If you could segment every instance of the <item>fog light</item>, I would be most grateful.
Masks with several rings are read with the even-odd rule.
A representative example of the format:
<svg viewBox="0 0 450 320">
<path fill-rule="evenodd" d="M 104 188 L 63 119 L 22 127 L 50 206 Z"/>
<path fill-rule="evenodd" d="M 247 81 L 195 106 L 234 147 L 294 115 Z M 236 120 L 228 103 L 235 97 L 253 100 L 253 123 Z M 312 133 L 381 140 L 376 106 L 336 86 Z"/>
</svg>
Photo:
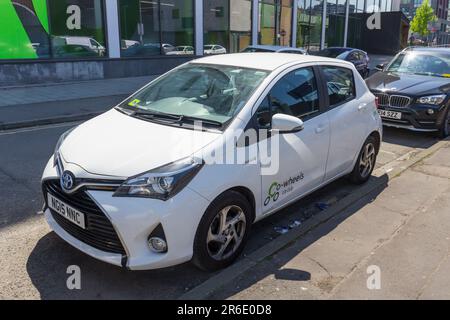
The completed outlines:
<svg viewBox="0 0 450 320">
<path fill-rule="evenodd" d="M 427 112 L 428 115 L 433 115 L 434 114 L 434 110 L 432 109 L 428 109 Z"/>
<path fill-rule="evenodd" d="M 166 241 L 158 237 L 150 237 L 148 241 L 149 248 L 153 251 L 157 253 L 163 253 L 167 251 L 167 246 Z"/>
</svg>

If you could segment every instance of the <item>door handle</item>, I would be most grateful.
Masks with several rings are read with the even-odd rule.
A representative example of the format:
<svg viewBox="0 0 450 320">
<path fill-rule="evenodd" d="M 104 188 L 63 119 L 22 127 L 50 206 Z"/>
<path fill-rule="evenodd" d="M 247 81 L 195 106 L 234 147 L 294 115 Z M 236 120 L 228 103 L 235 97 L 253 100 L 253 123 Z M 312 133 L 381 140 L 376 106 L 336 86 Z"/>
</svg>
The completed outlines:
<svg viewBox="0 0 450 320">
<path fill-rule="evenodd" d="M 362 110 L 366 109 L 367 105 L 367 103 L 362 103 L 364 104 L 360 104 L 358 107 L 358 111 L 364 111 Z"/>
<path fill-rule="evenodd" d="M 319 134 L 325 131 L 326 127 L 325 125 L 321 125 L 317 127 L 316 128 L 315 130 L 316 134 Z"/>
</svg>

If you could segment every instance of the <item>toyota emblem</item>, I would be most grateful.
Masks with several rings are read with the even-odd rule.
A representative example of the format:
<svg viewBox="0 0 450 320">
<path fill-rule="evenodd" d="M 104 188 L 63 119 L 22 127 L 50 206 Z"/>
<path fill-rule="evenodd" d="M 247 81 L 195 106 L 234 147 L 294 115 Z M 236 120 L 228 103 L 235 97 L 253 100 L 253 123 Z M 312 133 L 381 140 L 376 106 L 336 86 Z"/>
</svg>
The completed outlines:
<svg viewBox="0 0 450 320">
<path fill-rule="evenodd" d="M 75 179 L 74 175 L 70 172 L 68 171 L 66 171 L 62 174 L 60 182 L 62 188 L 65 190 L 69 191 L 73 189 L 75 185 Z"/>
</svg>

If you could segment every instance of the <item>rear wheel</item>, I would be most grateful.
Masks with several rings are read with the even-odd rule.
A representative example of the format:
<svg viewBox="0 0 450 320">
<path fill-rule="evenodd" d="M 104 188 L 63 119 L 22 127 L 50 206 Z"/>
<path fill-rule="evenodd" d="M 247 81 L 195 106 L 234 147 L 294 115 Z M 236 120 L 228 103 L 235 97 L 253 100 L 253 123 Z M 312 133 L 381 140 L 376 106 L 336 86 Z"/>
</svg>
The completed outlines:
<svg viewBox="0 0 450 320">
<path fill-rule="evenodd" d="M 206 211 L 199 225 L 194 242 L 194 248 L 193 263 L 200 268 L 207 271 L 212 271 L 227 267 L 241 254 L 247 240 L 252 222 L 251 207 L 247 199 L 241 194 L 235 191 L 227 191 L 212 202 Z"/>
<path fill-rule="evenodd" d="M 363 146 L 358 157 L 358 159 L 352 172 L 349 177 L 352 182 L 356 184 L 361 184 L 367 182 L 370 178 L 372 174 L 376 164 L 377 154 L 377 143 L 376 139 L 371 135 L 366 141 Z"/>
</svg>

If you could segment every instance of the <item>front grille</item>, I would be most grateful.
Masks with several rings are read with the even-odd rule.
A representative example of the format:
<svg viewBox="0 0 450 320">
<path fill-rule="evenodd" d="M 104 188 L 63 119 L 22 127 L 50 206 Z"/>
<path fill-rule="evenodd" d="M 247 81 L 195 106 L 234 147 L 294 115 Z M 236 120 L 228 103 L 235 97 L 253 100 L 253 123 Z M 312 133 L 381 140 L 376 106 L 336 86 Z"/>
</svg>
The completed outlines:
<svg viewBox="0 0 450 320">
<path fill-rule="evenodd" d="M 64 230 L 77 239 L 93 247 L 102 251 L 119 254 L 126 255 L 125 250 L 114 228 L 109 220 L 95 203 L 83 189 L 78 191 L 73 194 L 66 194 L 61 188 L 58 180 L 45 181 L 43 185 L 44 196 L 47 202 L 47 193 L 51 194 L 62 201 L 85 214 L 86 229 L 82 229 L 59 214 L 50 209 L 52 215 L 55 220 Z"/>
<path fill-rule="evenodd" d="M 375 96 L 378 97 L 378 101 L 379 105 L 385 107 L 389 106 L 389 95 L 382 93 L 376 93 Z"/>
<path fill-rule="evenodd" d="M 395 95 L 391 95 L 384 93 L 375 93 L 375 96 L 378 97 L 378 101 L 380 106 L 385 107 L 389 107 L 404 108 L 410 105 L 411 101 L 411 98 L 407 96 Z"/>
<path fill-rule="evenodd" d="M 411 98 L 406 96 L 395 95 L 391 95 L 390 100 L 390 106 L 393 107 L 403 108 L 408 106 L 410 104 L 411 100 Z"/>
</svg>

